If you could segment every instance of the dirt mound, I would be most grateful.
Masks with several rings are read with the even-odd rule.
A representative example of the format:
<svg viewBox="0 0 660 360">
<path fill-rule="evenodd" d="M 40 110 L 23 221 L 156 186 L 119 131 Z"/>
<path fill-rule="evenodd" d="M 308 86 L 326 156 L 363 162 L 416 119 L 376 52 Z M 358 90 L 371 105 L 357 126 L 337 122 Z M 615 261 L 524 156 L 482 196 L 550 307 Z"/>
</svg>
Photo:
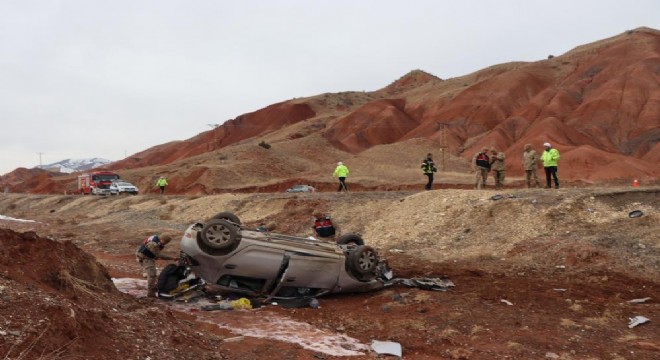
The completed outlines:
<svg viewBox="0 0 660 360">
<path fill-rule="evenodd" d="M 169 312 L 147 307 L 129 296 L 118 292 L 105 268 L 91 256 L 69 241 L 60 242 L 40 237 L 34 232 L 19 233 L 5 229 L 0 229 L 0 340 L 0 355 L 7 359 L 54 359 L 77 358 L 122 359 L 137 356 L 144 358 L 159 352 L 158 358 L 167 359 L 199 358 L 206 348 L 204 341 L 198 338 L 190 327 L 177 319 Z"/>
<path fill-rule="evenodd" d="M 115 288 L 106 270 L 90 255 L 82 251 L 70 241 L 58 242 L 40 238 L 34 232 L 16 233 L 10 230 L 0 229 L 0 237 L 2 244 L 0 251 L 0 270 L 14 280 L 33 283 L 45 291 L 56 291 L 65 296 L 71 296 L 81 289 L 97 289 L 103 292 L 111 292 Z"/>
</svg>

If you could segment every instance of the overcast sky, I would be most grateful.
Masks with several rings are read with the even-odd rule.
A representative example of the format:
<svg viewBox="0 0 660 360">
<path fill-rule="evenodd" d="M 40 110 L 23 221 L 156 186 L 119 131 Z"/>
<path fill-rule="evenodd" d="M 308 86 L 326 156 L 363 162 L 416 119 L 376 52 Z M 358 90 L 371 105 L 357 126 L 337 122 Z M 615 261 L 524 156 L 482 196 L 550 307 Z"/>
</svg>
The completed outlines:
<svg viewBox="0 0 660 360">
<path fill-rule="evenodd" d="M 224 1 L 122 0 L 102 1 L 0 0 L 0 175 L 21 167 L 32 167 L 67 159 L 101 157 L 115 161 L 163 142 L 187 139 L 217 124 L 277 102 L 329 92 L 378 90 L 411 70 L 420 69 L 442 78 L 458 77 L 495 64 L 513 61 L 535 61 L 566 52 L 575 47 L 643 26 L 660 29 L 660 0 L 595 1 L 566 0 L 544 1 L 520 0 L 477 1 L 301 0 Z"/>
</svg>

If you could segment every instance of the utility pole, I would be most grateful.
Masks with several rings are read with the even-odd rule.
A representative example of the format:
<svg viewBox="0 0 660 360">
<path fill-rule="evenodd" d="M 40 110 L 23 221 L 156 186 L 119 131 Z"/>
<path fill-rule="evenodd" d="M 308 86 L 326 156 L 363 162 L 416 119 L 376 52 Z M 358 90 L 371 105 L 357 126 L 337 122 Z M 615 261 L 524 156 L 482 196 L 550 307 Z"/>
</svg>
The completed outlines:
<svg viewBox="0 0 660 360">
<path fill-rule="evenodd" d="M 441 162 L 441 170 L 446 171 L 448 163 L 449 153 L 449 148 L 447 142 L 447 124 L 442 123 L 438 123 L 439 128 L 440 132 L 440 145 L 439 147 L 442 153 Z"/>
<path fill-rule="evenodd" d="M 37 152 L 37 153 L 39 156 L 39 168 L 42 168 L 42 156 L 43 152 Z"/>
</svg>

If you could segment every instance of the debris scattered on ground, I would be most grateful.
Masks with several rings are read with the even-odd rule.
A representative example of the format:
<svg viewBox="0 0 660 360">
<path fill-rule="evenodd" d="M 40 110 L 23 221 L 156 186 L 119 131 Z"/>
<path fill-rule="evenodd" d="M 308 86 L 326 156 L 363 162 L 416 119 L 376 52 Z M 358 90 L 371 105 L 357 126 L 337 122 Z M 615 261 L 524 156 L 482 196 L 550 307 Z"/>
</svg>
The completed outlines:
<svg viewBox="0 0 660 360">
<path fill-rule="evenodd" d="M 495 200 L 494 201 L 502 199 L 505 196 L 503 196 L 499 194 L 493 196 L 489 199 L 491 200 Z"/>
<path fill-rule="evenodd" d="M 409 287 L 416 287 L 425 290 L 447 291 L 451 287 L 455 286 L 453 282 L 449 279 L 437 278 L 412 278 L 410 279 L 399 278 L 393 279 L 390 283 L 390 285 L 400 283 L 405 285 Z"/>
<path fill-rule="evenodd" d="M 400 357 L 402 356 L 402 349 L 400 344 L 396 342 L 386 341 L 382 341 L 372 340 L 371 348 L 378 354 L 383 354 L 392 355 Z"/>
<path fill-rule="evenodd" d="M 505 305 L 513 306 L 513 302 L 512 304 L 510 301 L 503 299 L 501 299 L 500 302 L 507 304 Z"/>
<path fill-rule="evenodd" d="M 319 308 L 320 305 L 319 302 L 316 298 L 312 298 L 309 304 L 310 307 L 315 309 Z"/>
<path fill-rule="evenodd" d="M 643 216 L 645 214 L 640 210 L 634 210 L 629 213 L 629 217 L 631 218 L 635 218 Z"/>
<path fill-rule="evenodd" d="M 652 299 L 650 298 L 652 297 L 644 297 L 646 298 L 641 298 L 629 300 L 628 303 L 635 304 L 640 303 L 644 303 Z"/>
<path fill-rule="evenodd" d="M 632 318 L 629 318 L 629 323 L 628 327 L 631 328 L 633 328 L 639 325 L 646 323 L 650 321 L 651 320 L 643 316 L 639 316 L 639 315 Z"/>
</svg>

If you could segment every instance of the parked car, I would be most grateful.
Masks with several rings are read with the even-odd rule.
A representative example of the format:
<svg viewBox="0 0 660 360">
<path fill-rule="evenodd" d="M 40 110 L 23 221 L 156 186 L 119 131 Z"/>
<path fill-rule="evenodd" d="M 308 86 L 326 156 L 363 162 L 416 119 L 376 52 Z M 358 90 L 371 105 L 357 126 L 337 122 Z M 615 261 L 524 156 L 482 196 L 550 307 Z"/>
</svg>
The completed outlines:
<svg viewBox="0 0 660 360">
<path fill-rule="evenodd" d="M 286 190 L 287 193 L 308 192 L 316 192 L 316 190 L 314 187 L 307 185 L 296 185 Z"/>
<path fill-rule="evenodd" d="M 111 185 L 110 184 L 110 189 L 114 191 L 114 195 L 119 194 L 119 195 L 124 194 L 130 194 L 137 195 L 139 191 L 137 187 L 130 183 L 125 181 L 113 181 Z"/>
<path fill-rule="evenodd" d="M 253 296 L 266 296 L 266 301 L 272 298 L 289 298 L 314 297 L 332 293 L 355 292 L 365 292 L 384 288 L 392 277 L 392 273 L 373 248 L 365 245 L 363 240 L 356 234 L 348 234 L 331 243 L 318 240 L 263 231 L 251 230 L 241 225 L 240 219 L 230 212 L 222 212 L 205 222 L 190 225 L 182 237 L 181 248 L 194 273 L 206 282 L 226 291 Z"/>
</svg>

